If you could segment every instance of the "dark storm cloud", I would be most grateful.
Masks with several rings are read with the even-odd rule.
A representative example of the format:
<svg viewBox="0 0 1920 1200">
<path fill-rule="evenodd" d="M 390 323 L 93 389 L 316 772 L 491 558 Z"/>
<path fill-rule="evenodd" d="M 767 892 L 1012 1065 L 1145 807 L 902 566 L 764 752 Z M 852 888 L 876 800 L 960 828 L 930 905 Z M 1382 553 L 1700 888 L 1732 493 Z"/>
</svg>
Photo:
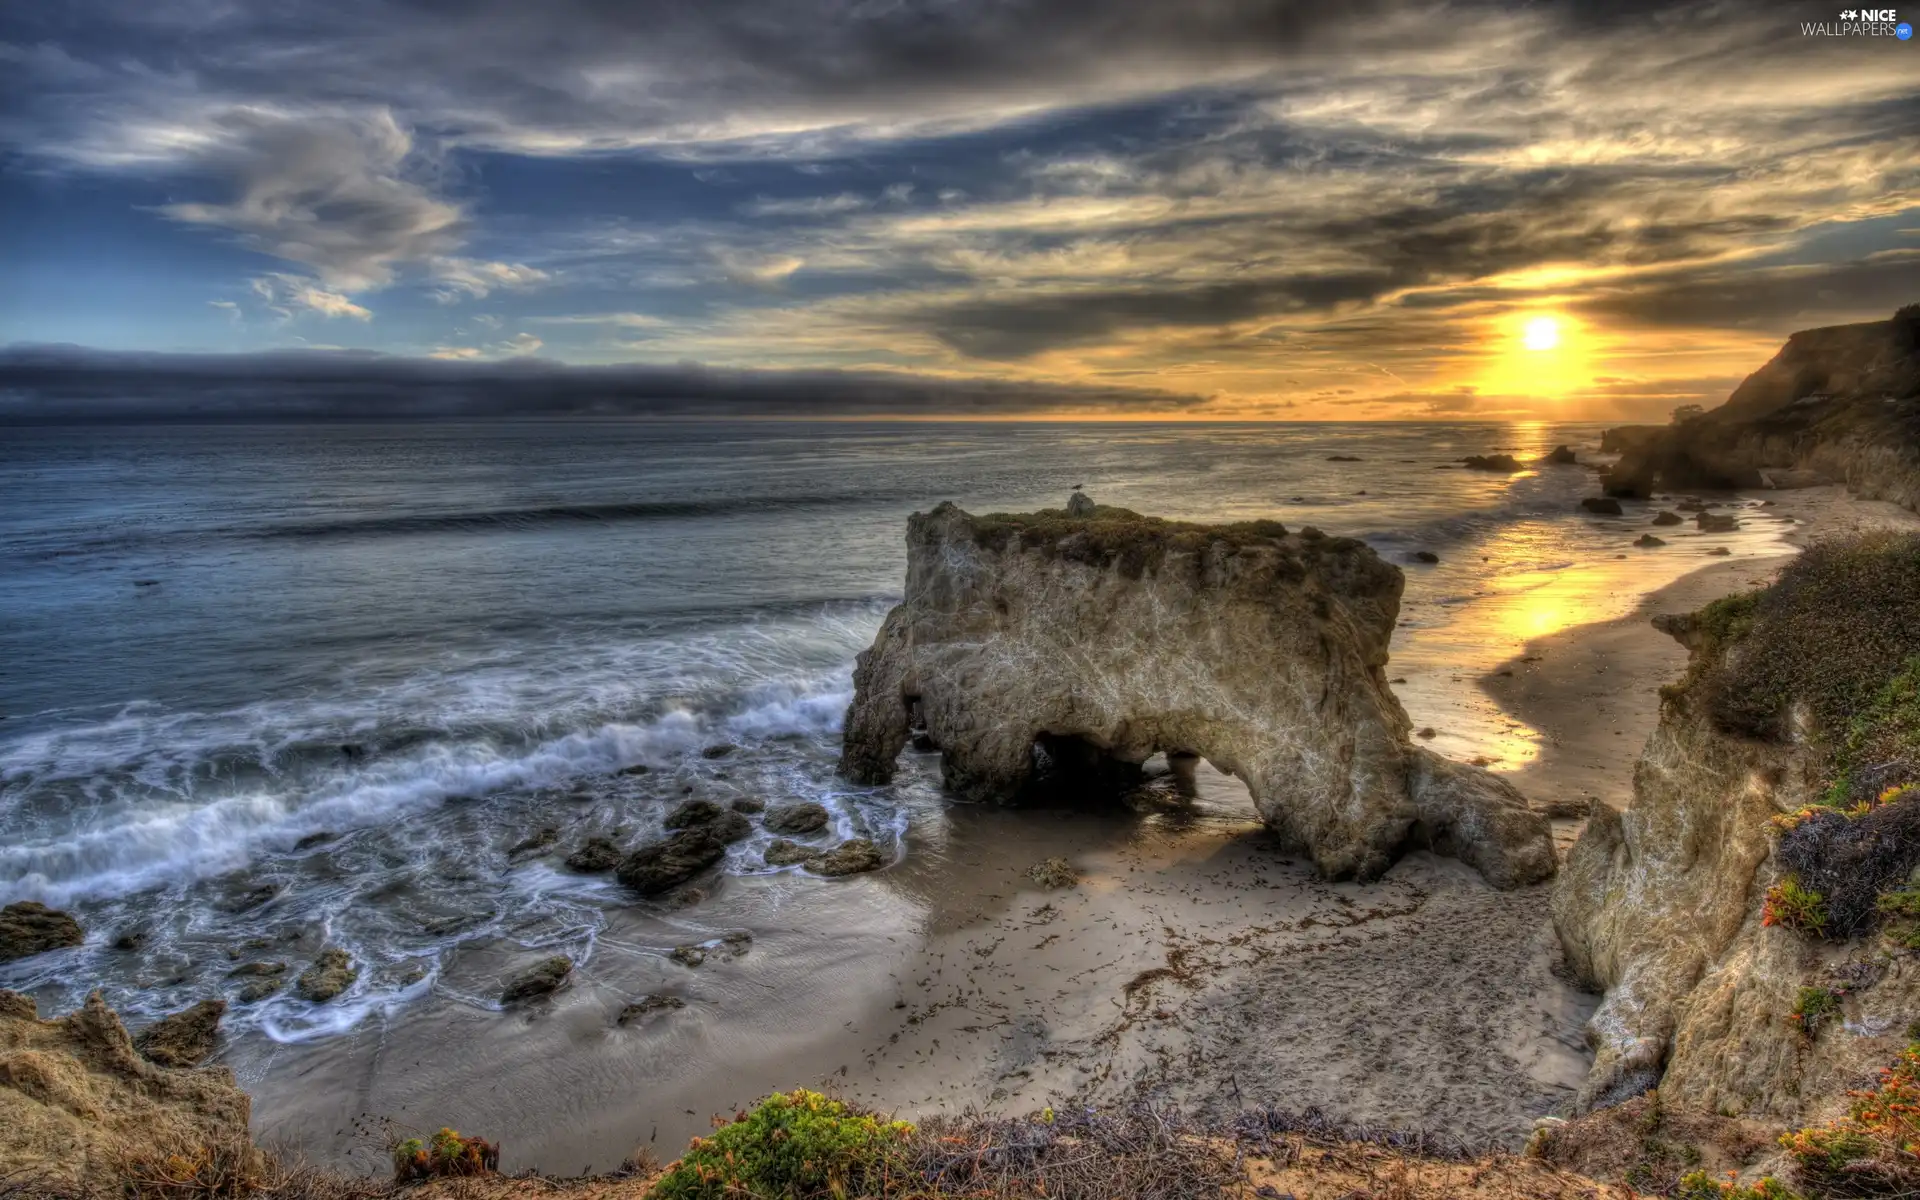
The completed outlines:
<svg viewBox="0 0 1920 1200">
<path fill-rule="evenodd" d="M 874 373 L 731 371 L 691 366 L 571 366 L 545 361 L 453 362 L 352 352 L 310 351 L 217 355 L 106 352 L 66 346 L 17 346 L 0 349 L 0 422 L 170 421 L 240 419 L 393 419 L 439 417 L 816 417 L 833 415 L 992 416 L 1047 410 L 1178 414 L 1206 403 L 1201 397 L 1143 388 L 1047 386 Z"/>
</svg>

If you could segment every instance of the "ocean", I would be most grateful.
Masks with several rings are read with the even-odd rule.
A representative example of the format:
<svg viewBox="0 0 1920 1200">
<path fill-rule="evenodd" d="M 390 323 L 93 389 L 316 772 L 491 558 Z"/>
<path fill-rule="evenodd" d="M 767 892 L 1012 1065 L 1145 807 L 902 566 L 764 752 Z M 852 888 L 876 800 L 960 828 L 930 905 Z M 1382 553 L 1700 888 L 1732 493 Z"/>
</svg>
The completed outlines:
<svg viewBox="0 0 1920 1200">
<path fill-rule="evenodd" d="M 587 835 L 643 841 L 687 795 L 825 803 L 841 836 L 870 835 L 900 858 L 934 775 L 921 767 L 890 788 L 853 788 L 833 773 L 852 665 L 903 586 L 905 517 L 947 499 L 976 512 L 1059 507 L 1077 484 L 1100 502 L 1193 521 L 1268 518 L 1363 538 L 1409 574 L 1391 674 L 1416 723 L 1438 725 L 1440 751 L 1510 767 L 1529 757 L 1532 733 L 1478 695 L 1471 681 L 1534 636 L 1618 614 L 1722 545 L 1735 555 L 1775 552 L 1778 528 L 1754 519 L 1735 535 L 1664 529 L 1665 550 L 1632 548 L 1648 514 L 1596 518 L 1577 509 L 1594 480 L 1582 466 L 1503 474 L 1453 469 L 1466 453 L 1538 455 L 1563 442 L 1590 456 L 1599 425 L 1457 423 L 1310 425 L 739 423 L 378 424 L 8 429 L 0 458 L 0 902 L 33 898 L 72 910 L 90 933 L 84 946 L 0 966 L 0 982 L 62 1012 L 99 986 L 132 1023 L 238 987 L 234 962 L 267 954 L 300 964 L 322 945 L 344 946 L 363 968 L 346 996 L 321 1006 L 285 992 L 228 1013 L 228 1039 L 263 1046 L 326 1042 L 426 1001 L 495 1012 L 500 949 L 567 954 L 582 963 L 635 950 L 602 943 L 611 913 L 647 906 L 606 878 L 568 873 L 560 858 Z M 765 875 L 759 834 L 730 850 L 727 874 Z"/>
</svg>

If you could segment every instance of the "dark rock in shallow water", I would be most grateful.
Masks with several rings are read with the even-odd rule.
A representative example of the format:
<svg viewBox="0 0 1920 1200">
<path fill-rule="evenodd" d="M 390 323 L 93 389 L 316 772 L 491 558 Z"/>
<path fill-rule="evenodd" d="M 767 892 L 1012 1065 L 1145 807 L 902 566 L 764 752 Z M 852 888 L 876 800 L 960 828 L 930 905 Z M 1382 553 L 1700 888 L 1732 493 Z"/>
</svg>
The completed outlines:
<svg viewBox="0 0 1920 1200">
<path fill-rule="evenodd" d="M 572 870 L 588 873 L 596 873 L 612 870 L 619 865 L 624 853 L 618 845 L 609 838 L 596 836 L 589 838 L 565 858 L 565 865 Z"/>
<path fill-rule="evenodd" d="M 181 1068 L 196 1066 L 212 1054 L 217 1042 L 217 1027 L 228 1006 L 224 1000 L 211 999 L 161 1019 L 138 1034 L 134 1040 L 135 1047 L 143 1057 L 161 1066 Z"/>
<path fill-rule="evenodd" d="M 618 865 L 616 875 L 621 882 L 645 895 L 661 894 L 691 879 L 720 860 L 725 855 L 726 843 L 709 829 L 703 827 L 683 830 L 660 842 L 649 844 L 632 853 Z"/>
<path fill-rule="evenodd" d="M 804 802 L 772 808 L 765 815 L 763 823 L 768 830 L 775 833 L 793 835 L 811 833 L 825 828 L 831 817 L 825 807 L 817 803 Z"/>
<path fill-rule="evenodd" d="M 1711 548 L 1707 553 L 1710 556 L 1730 556 L 1731 552 L 1729 548 L 1722 546 Z"/>
<path fill-rule="evenodd" d="M 818 852 L 815 848 L 801 845 L 785 838 L 779 838 L 769 844 L 763 853 L 763 858 L 767 865 L 773 867 L 783 867 L 797 865 L 804 862 Z"/>
<path fill-rule="evenodd" d="M 624 776 L 643 776 L 651 773 L 652 768 L 646 764 L 634 764 L 621 769 L 615 773 Z"/>
<path fill-rule="evenodd" d="M 573 966 L 572 960 L 565 956 L 555 956 L 545 960 L 511 980 L 504 988 L 501 997 L 502 1004 L 512 1004 L 550 995 L 559 990 L 569 979 Z"/>
<path fill-rule="evenodd" d="M 1600 515 L 1623 515 L 1623 510 L 1617 499 L 1610 497 L 1586 497 L 1580 503 L 1581 508 L 1587 512 Z"/>
<path fill-rule="evenodd" d="M 246 979 L 238 996 L 238 1004 L 256 1003 L 278 993 L 285 985 L 286 962 L 264 961 L 244 964 L 230 972 L 228 978 Z"/>
<path fill-rule="evenodd" d="M 658 1013 L 680 1010 L 686 1008 L 686 1002 L 678 997 L 658 995 L 648 995 L 623 1007 L 616 1020 L 616 1024 L 623 1027 Z"/>
<path fill-rule="evenodd" d="M 33 901 L 17 901 L 0 910 L 0 963 L 38 954 L 50 950 L 80 945 L 84 940 L 84 933 L 77 921 L 68 914 Z"/>
<path fill-rule="evenodd" d="M 670 813 L 663 823 L 667 830 L 705 830 L 726 844 L 736 842 L 752 835 L 752 826 L 745 816 L 705 799 L 691 799 L 683 802 Z"/>
<path fill-rule="evenodd" d="M 1664 540 L 1649 534 L 1643 534 L 1633 545 L 1643 548 L 1654 548 L 1661 547 L 1667 544 Z"/>
<path fill-rule="evenodd" d="M 1555 447 L 1543 460 L 1546 464 L 1559 465 L 1577 465 L 1577 457 L 1570 447 L 1563 444 Z"/>
<path fill-rule="evenodd" d="M 1326 461 L 1333 462 L 1359 462 L 1364 460 L 1357 456 L 1342 455 L 1332 455 L 1327 457 Z"/>
<path fill-rule="evenodd" d="M 1413 553 L 1410 557 L 1413 561 L 1429 564 L 1437 564 L 1440 560 L 1439 556 L 1434 552 L 1422 550 Z"/>
<path fill-rule="evenodd" d="M 336 947 L 330 947 L 322 951 L 312 966 L 300 975 L 296 982 L 296 990 L 303 998 L 316 1003 L 324 1003 L 332 1000 L 348 989 L 358 978 L 359 972 L 348 952 Z"/>
<path fill-rule="evenodd" d="M 150 935 L 147 929 L 138 927 L 122 931 L 112 941 L 112 948 L 118 951 L 129 952 L 138 950 L 144 947 Z"/>
<path fill-rule="evenodd" d="M 885 860 L 873 842 L 864 838 L 854 838 L 843 842 L 832 850 L 816 854 L 808 858 L 804 864 L 807 870 L 816 874 L 834 877 L 877 870 L 885 865 Z"/>
<path fill-rule="evenodd" d="M 287 963 L 278 961 L 257 961 L 236 967 L 228 973 L 228 978 L 245 978 L 282 975 L 287 969 Z"/>
<path fill-rule="evenodd" d="M 1680 525 L 1684 520 L 1677 514 L 1670 511 L 1662 510 L 1653 518 L 1652 525 L 1662 527 Z"/>
<path fill-rule="evenodd" d="M 321 831 L 304 836 L 297 841 L 293 848 L 295 852 L 302 852 L 328 843 L 336 839 L 339 835 L 330 831 Z"/>
<path fill-rule="evenodd" d="M 1696 514 L 1696 525 L 1703 532 L 1732 532 L 1738 528 L 1738 521 L 1732 515 L 1703 512 Z"/>
<path fill-rule="evenodd" d="M 680 946 L 673 949 L 669 955 L 672 960 L 690 968 L 698 967 L 709 961 L 730 961 L 745 955 L 750 948 L 753 940 L 751 933 L 744 931 L 736 931 L 706 942 Z"/>
<path fill-rule="evenodd" d="M 749 814 L 755 814 L 763 812 L 767 807 L 766 803 L 759 799 L 751 797 L 740 797 L 730 801 L 729 808 L 736 813 Z"/>
<path fill-rule="evenodd" d="M 249 889 L 230 898 L 223 906 L 224 910 L 230 913 L 242 913 L 263 906 L 278 896 L 280 889 L 277 885 L 264 884 Z"/>
<path fill-rule="evenodd" d="M 1521 463 L 1510 454 L 1495 454 L 1486 456 L 1471 455 L 1462 460 L 1466 468 L 1470 469 L 1512 473 L 1525 469 Z"/>
<path fill-rule="evenodd" d="M 737 747 L 731 744 L 722 744 L 710 745 L 702 750 L 702 757 L 711 760 L 725 757 L 733 753 Z"/>
<path fill-rule="evenodd" d="M 508 853 L 510 857 L 535 852 L 546 849 L 558 842 L 559 830 L 555 827 L 545 827 L 509 848 Z"/>
</svg>

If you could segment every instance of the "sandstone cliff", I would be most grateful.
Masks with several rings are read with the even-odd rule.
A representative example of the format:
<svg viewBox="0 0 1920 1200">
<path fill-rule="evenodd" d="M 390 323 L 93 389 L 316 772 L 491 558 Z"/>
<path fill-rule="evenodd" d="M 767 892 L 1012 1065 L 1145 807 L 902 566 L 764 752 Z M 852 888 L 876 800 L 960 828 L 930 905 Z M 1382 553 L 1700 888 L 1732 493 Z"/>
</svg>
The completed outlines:
<svg viewBox="0 0 1920 1200">
<path fill-rule="evenodd" d="M 1459 856 L 1501 888 L 1531 883 L 1554 873 L 1549 827 L 1511 786 L 1484 771 L 1451 763 L 1408 743 L 1409 720 L 1386 684 L 1384 668 L 1403 583 L 1400 572 L 1360 542 L 1262 522 L 1209 527 L 1158 520 L 1081 500 L 1075 509 L 976 517 L 949 503 L 910 519 L 907 594 L 859 660 L 842 759 L 842 771 L 860 783 L 886 782 L 910 736 L 942 752 L 946 785 L 963 796 L 1011 803 L 1046 787 L 1123 789 L 1151 755 L 1200 756 L 1245 782 L 1264 821 L 1284 842 L 1310 855 L 1328 876 L 1376 877 L 1406 849 L 1423 845 Z"/>
<path fill-rule="evenodd" d="M 1770 481 L 1796 484 L 1826 480 L 1845 483 L 1865 498 L 1890 500 L 1920 512 L 1920 304 L 1904 308 L 1887 321 L 1815 329 L 1794 334 L 1772 360 L 1746 379 L 1720 408 L 1649 434 L 1644 427 L 1632 427 L 1610 442 L 1624 452 L 1606 485 L 1611 494 L 1645 496 L 1654 488 L 1726 488 L 1765 486 Z"/>
<path fill-rule="evenodd" d="M 1920 791 L 1902 799 L 1897 785 L 1920 775 L 1914 680 L 1920 674 L 1920 538 L 1873 537 L 1815 546 L 1768 591 L 1721 601 L 1694 615 L 1656 622 L 1692 651 L 1687 679 L 1664 690 L 1660 722 L 1636 765 L 1633 802 L 1623 814 L 1597 806 L 1555 884 L 1551 913 L 1571 968 L 1606 994 L 1588 1029 L 1597 1056 L 1580 1104 L 1601 1107 L 1657 1085 L 1663 1104 L 1714 1113 L 1802 1122 L 1827 1116 L 1846 1093 L 1900 1051 L 1920 1010 L 1920 962 L 1912 929 L 1889 938 L 1873 930 L 1876 894 L 1902 885 L 1920 860 L 1920 841 L 1898 831 L 1912 824 Z M 1801 861 L 1848 854 L 1847 880 L 1811 902 L 1822 928 L 1765 919 L 1768 892 L 1789 874 L 1788 841 Z M 1826 1021 L 1805 1019 L 1808 990 L 1835 1006 Z M 1802 827 L 1783 835 L 1775 817 Z"/>
<path fill-rule="evenodd" d="M 143 1156 L 166 1154 L 180 1148 L 225 1147 L 252 1154 L 248 1131 L 250 1100 L 225 1068 L 179 1069 L 157 1066 L 142 1057 L 117 1016 L 95 992 L 80 1010 L 53 1020 L 40 1020 L 30 997 L 0 990 L 0 1150 L 0 1183 L 24 1187 L 23 1195 L 58 1195 L 96 1187 L 106 1195 Z"/>
</svg>

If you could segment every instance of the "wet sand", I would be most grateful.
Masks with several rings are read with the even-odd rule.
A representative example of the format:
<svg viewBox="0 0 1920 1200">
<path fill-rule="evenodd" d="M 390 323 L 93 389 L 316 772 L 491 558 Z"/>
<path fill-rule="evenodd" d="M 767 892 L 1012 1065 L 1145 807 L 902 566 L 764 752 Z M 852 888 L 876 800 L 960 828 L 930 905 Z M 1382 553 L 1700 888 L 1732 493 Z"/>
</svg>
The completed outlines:
<svg viewBox="0 0 1920 1200">
<path fill-rule="evenodd" d="M 666 1158 L 721 1114 L 780 1087 L 820 1086 L 903 1117 L 980 1105 L 1021 1112 L 1068 1098 L 1106 1104 L 1145 1088 L 1211 1116 L 1250 1106 L 1321 1107 L 1344 1120 L 1436 1128 L 1517 1146 L 1534 1118 L 1565 1103 L 1587 1068 L 1581 1028 L 1595 1001 L 1559 977 L 1543 887 L 1496 893 L 1460 864 L 1418 853 L 1373 885 L 1329 884 L 1276 850 L 1236 781 L 1206 774 L 1189 813 L 1019 811 L 949 803 L 938 792 L 936 759 L 909 753 L 901 790 L 912 815 L 904 860 L 878 874 L 831 882 L 790 875 L 729 879 L 693 907 L 616 907 L 570 986 L 550 1003 L 504 1014 L 485 1002 L 509 973 L 542 956 L 539 946 L 514 945 L 458 962 L 428 999 L 324 1044 L 256 1048 L 228 1061 L 255 1095 L 256 1132 L 330 1158 L 353 1150 L 357 1115 L 429 1129 L 445 1124 L 504 1140 L 506 1168 L 607 1169 L 644 1143 Z M 1685 575 L 1624 615 L 1531 639 L 1503 666 L 1512 643 L 1489 643 L 1482 689 L 1530 753 L 1515 756 L 1513 779 L 1537 802 L 1593 797 L 1624 804 L 1635 756 L 1657 717 L 1655 690 L 1679 671 L 1685 655 L 1646 621 L 1764 581 L 1783 558 L 1758 552 Z M 1915 518 L 1820 489 L 1780 495 L 1774 508 L 1808 522 L 1794 536 Z M 743 930 L 754 938 L 746 954 L 689 968 L 667 957 L 671 947 Z M 1082 874 L 1077 887 L 1047 891 L 1026 877 L 1029 866 L 1058 855 Z M 686 1006 L 620 1027 L 621 1008 L 649 993 L 681 999 Z M 1503 746 L 1443 746 L 1454 756 L 1502 754 Z"/>
</svg>

